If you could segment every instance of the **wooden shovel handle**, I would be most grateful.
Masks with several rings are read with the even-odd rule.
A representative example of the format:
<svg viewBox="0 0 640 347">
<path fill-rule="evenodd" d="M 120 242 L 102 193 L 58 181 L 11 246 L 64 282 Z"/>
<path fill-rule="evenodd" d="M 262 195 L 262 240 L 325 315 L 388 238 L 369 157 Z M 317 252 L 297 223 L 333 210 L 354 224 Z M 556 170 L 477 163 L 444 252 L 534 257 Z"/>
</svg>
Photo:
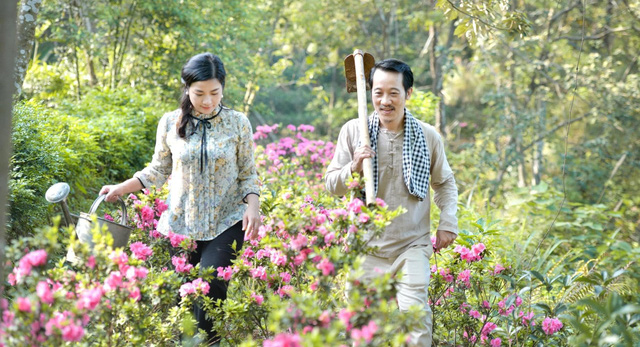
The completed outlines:
<svg viewBox="0 0 640 347">
<path fill-rule="evenodd" d="M 353 54 L 356 71 L 356 83 L 357 89 L 358 111 L 359 123 L 360 141 L 362 145 L 370 146 L 371 144 L 368 131 L 368 116 L 366 92 L 366 84 L 363 57 L 364 53 L 360 50 L 355 50 Z M 371 158 L 365 158 L 363 162 L 363 169 L 365 184 L 366 201 L 367 205 L 375 203 L 375 196 L 373 176 L 373 168 Z"/>
</svg>

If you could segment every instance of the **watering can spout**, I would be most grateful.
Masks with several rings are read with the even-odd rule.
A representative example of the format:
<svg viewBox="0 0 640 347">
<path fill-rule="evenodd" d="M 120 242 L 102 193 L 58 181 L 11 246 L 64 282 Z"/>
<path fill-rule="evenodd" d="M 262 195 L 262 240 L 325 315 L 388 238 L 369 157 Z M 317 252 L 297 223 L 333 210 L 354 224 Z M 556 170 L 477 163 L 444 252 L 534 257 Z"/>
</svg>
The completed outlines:
<svg viewBox="0 0 640 347">
<path fill-rule="evenodd" d="M 70 188 L 68 184 L 64 182 L 60 182 L 51 186 L 47 191 L 45 195 L 46 200 L 51 203 L 60 203 L 63 213 L 67 227 L 73 224 L 73 220 L 70 213 L 66 202 L 66 198 L 70 192 Z"/>
</svg>

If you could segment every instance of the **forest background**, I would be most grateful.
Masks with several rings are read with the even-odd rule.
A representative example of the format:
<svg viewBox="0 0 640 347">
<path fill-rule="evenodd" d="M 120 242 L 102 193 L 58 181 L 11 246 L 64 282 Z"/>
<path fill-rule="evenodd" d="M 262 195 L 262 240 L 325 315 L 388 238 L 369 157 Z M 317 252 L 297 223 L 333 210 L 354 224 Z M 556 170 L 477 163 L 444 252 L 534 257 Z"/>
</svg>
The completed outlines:
<svg viewBox="0 0 640 347">
<path fill-rule="evenodd" d="M 86 211 L 101 185 L 126 179 L 151 159 L 157 121 L 163 113 L 176 108 L 181 89 L 179 72 L 186 59 L 196 53 L 210 51 L 222 57 L 228 72 L 224 103 L 247 114 L 253 125 L 315 125 L 315 138 L 334 142 L 343 123 L 357 115 L 355 95 L 346 94 L 343 70 L 343 58 L 357 48 L 370 52 L 378 60 L 394 57 L 406 61 L 414 70 L 416 91 L 408 106 L 414 115 L 435 126 L 443 136 L 460 191 L 460 204 L 491 220 L 498 220 L 510 230 L 505 249 L 522 262 L 541 258 L 539 273 L 546 280 L 580 271 L 594 282 L 590 293 L 575 296 L 574 302 L 592 294 L 601 303 L 610 295 L 619 295 L 630 308 L 623 325 L 637 332 L 640 223 L 640 83 L 638 63 L 640 52 L 640 3 L 627 0 L 430 1 L 406 0 L 277 0 L 225 1 L 121 0 L 115 1 L 23 0 L 18 3 L 17 60 L 14 79 L 17 91 L 14 98 L 7 234 L 9 240 L 32 234 L 37 226 L 46 225 L 55 211 L 42 197 L 52 182 L 68 181 L 74 190 L 69 202 L 74 211 Z M 607 281 L 615 273 L 619 280 Z"/>
</svg>

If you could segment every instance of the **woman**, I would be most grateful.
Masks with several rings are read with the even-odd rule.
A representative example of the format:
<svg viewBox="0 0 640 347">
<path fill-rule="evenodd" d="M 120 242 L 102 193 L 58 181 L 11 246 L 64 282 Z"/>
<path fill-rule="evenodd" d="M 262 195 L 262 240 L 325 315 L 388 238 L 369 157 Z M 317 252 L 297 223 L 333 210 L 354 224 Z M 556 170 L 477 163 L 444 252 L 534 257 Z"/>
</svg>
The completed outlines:
<svg viewBox="0 0 640 347">
<path fill-rule="evenodd" d="M 129 193 L 154 186 L 161 187 L 170 175 L 168 203 L 169 208 L 159 219 L 157 230 L 166 235 L 169 231 L 185 235 L 197 241 L 197 249 L 189 258 L 194 267 L 199 262 L 201 267 L 225 267 L 232 264 L 236 251 L 231 248 L 234 241 L 240 249 L 245 237 L 254 238 L 260 225 L 259 206 L 259 185 L 253 155 L 252 129 L 249 121 L 243 114 L 223 106 L 222 102 L 226 73 L 222 62 L 217 56 L 210 53 L 203 53 L 191 57 L 182 69 L 183 94 L 180 108 L 164 115 L 158 125 L 155 150 L 151 163 L 128 180 L 116 185 L 107 185 L 101 189 L 100 194 L 106 194 L 106 200 L 112 202 Z M 210 342 L 214 343 L 221 339 L 212 328 L 212 322 L 206 319 L 202 307 L 195 306 L 195 314 L 199 328 L 208 332 Z M 221 280 L 213 280 L 210 284 L 209 296 L 214 299 L 226 299 L 227 283 Z"/>
</svg>

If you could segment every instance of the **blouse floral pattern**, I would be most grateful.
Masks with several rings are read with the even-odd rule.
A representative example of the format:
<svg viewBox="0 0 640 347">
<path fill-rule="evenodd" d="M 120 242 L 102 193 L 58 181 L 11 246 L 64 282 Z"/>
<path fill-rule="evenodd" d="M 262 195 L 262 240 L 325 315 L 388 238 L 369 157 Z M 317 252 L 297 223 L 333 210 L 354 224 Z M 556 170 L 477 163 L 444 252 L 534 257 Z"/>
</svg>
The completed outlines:
<svg viewBox="0 0 640 347">
<path fill-rule="evenodd" d="M 241 220 L 246 209 L 245 199 L 248 194 L 259 194 L 259 183 L 253 155 L 254 147 L 251 124 L 246 116 L 239 112 L 223 107 L 218 116 L 209 120 L 210 126 L 192 118 L 186 130 L 187 138 L 180 138 L 177 133 L 176 124 L 181 113 L 180 109 L 167 113 L 160 119 L 157 130 L 155 150 L 151 163 L 145 168 L 133 175 L 148 189 L 152 186 L 160 187 L 169 179 L 169 195 L 167 199 L 168 210 L 162 214 L 156 229 L 161 233 L 167 235 L 169 231 L 187 236 L 195 240 L 211 240 Z M 212 116 L 195 114 L 195 118 L 204 119 Z M 201 154 L 202 143 L 205 143 L 206 157 Z M 202 140 L 205 131 L 206 142 Z M 219 109 L 215 109 L 214 114 L 218 113 Z"/>
</svg>

